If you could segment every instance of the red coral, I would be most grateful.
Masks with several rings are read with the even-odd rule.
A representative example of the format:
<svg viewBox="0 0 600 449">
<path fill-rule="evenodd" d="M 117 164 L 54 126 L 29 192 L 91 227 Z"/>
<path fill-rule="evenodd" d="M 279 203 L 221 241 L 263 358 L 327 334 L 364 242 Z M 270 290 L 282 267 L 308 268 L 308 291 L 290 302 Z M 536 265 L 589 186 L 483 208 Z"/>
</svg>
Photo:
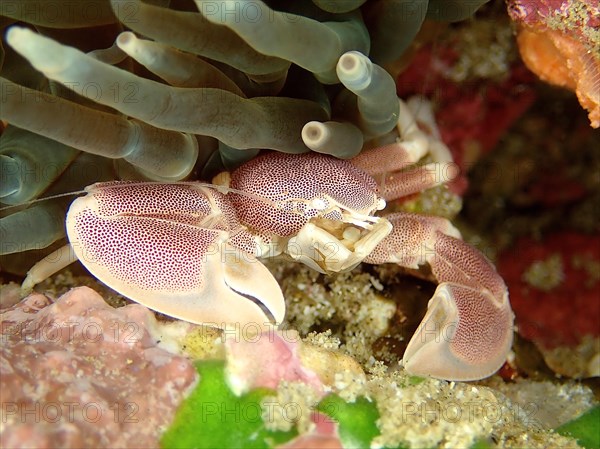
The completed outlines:
<svg viewBox="0 0 600 449">
<path fill-rule="evenodd" d="M 559 346 L 576 346 L 585 335 L 600 336 L 600 303 L 598 290 L 600 281 L 600 235 L 585 235 L 567 231 L 546 236 L 541 242 L 528 238 L 520 239 L 512 249 L 501 254 L 498 263 L 498 269 L 509 287 L 511 303 L 515 312 L 519 333 L 524 337 L 534 341 L 549 349 Z M 536 288 L 526 281 L 525 274 L 535 262 L 542 262 L 558 255 L 562 264 L 563 279 L 554 288 Z"/>
<path fill-rule="evenodd" d="M 566 168 L 563 166 L 557 168 L 555 172 L 540 173 L 541 177 L 534 183 L 525 190 L 524 194 L 528 196 L 535 202 L 547 207 L 553 207 L 575 202 L 583 198 L 589 191 L 580 180 L 571 178 L 566 172 Z"/>
</svg>

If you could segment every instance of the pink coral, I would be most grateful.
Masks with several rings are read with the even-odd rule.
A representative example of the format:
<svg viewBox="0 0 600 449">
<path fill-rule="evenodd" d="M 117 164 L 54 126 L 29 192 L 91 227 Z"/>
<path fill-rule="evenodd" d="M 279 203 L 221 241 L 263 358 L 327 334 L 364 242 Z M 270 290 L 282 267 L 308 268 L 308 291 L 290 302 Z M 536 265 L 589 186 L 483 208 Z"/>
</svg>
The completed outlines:
<svg viewBox="0 0 600 449">
<path fill-rule="evenodd" d="M 42 295 L 33 294 L 1 314 L 2 340 L 0 373 L 1 377 L 3 431 L 0 439 L 1 447 L 156 447 L 161 432 L 171 421 L 184 394 L 197 380 L 196 370 L 188 360 L 159 348 L 149 331 L 155 319 L 150 310 L 138 305 L 129 305 L 120 309 L 113 309 L 94 291 L 85 286 L 71 290 L 54 302 Z"/>
<path fill-rule="evenodd" d="M 311 386 L 319 393 L 323 394 L 323 385 L 315 372 L 303 365 L 299 355 L 299 350 L 301 343 L 299 335 L 294 331 L 270 331 L 255 335 L 245 335 L 239 338 L 237 334 L 232 338 L 228 338 L 226 344 L 228 362 L 227 367 L 228 379 L 233 390 L 237 393 L 245 392 L 253 388 L 263 387 L 276 389 L 281 381 L 301 381 Z"/>
</svg>

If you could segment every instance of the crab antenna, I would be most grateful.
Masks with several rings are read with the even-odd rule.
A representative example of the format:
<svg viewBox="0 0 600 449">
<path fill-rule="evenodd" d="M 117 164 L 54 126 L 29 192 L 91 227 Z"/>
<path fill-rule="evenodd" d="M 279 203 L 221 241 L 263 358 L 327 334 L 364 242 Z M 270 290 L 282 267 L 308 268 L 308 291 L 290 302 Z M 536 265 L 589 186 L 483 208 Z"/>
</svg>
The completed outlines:
<svg viewBox="0 0 600 449">
<path fill-rule="evenodd" d="M 60 198 L 82 194 L 86 193 L 86 190 L 81 190 L 60 194 L 50 196 L 31 200 L 18 204 L 11 205 L 5 206 L 0 208 L 0 211 L 8 210 L 19 207 L 26 206 L 47 201 L 55 199 Z"/>
<path fill-rule="evenodd" d="M 2 178 L 0 185 L 0 202 L 9 205 L 23 204 L 45 192 L 63 173 L 79 154 L 76 149 L 48 138 L 9 124 L 3 132 L 0 141 L 0 171 Z"/>
</svg>

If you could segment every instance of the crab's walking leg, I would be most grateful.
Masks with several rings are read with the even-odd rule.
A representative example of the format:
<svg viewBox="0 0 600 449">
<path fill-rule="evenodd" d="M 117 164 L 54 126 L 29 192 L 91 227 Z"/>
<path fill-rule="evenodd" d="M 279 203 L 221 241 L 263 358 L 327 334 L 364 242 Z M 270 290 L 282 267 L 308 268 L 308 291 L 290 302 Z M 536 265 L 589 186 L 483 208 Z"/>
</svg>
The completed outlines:
<svg viewBox="0 0 600 449">
<path fill-rule="evenodd" d="M 453 161 L 449 150 L 439 137 L 439 132 L 435 123 L 431 104 L 426 100 L 415 97 L 409 100 L 408 104 L 400 100 L 400 111 L 397 129 L 399 136 L 395 142 L 376 147 L 367 148 L 351 160 L 354 165 L 376 178 L 381 175 L 381 195 L 387 201 L 397 199 L 451 181 L 457 177 L 459 173 L 458 167 Z M 410 166 L 415 164 L 428 153 L 434 161 L 424 165 L 405 170 Z M 426 130 L 424 131 L 417 126 L 417 122 Z"/>
<path fill-rule="evenodd" d="M 45 257 L 34 265 L 27 273 L 27 275 L 21 287 L 22 294 L 29 294 L 35 285 L 55 274 L 59 271 L 78 260 L 70 244 L 66 244 Z"/>
<path fill-rule="evenodd" d="M 513 314 L 509 304 L 507 288 L 491 263 L 478 251 L 460 239 L 458 232 L 446 219 L 399 213 L 385 217 L 395 226 L 392 232 L 365 261 L 371 263 L 395 262 L 413 269 L 428 262 L 439 284 L 428 305 L 428 310 L 417 331 L 409 343 L 403 358 L 404 367 L 413 374 L 426 375 L 449 380 L 475 380 L 489 376 L 499 369 L 504 362 L 512 344 L 513 328 Z"/>
<path fill-rule="evenodd" d="M 457 177 L 459 173 L 457 165 L 451 162 L 443 162 L 441 163 L 429 163 L 404 172 L 391 174 L 386 177 L 381 188 L 381 196 L 387 201 L 389 201 L 407 196 L 451 181 Z"/>
</svg>

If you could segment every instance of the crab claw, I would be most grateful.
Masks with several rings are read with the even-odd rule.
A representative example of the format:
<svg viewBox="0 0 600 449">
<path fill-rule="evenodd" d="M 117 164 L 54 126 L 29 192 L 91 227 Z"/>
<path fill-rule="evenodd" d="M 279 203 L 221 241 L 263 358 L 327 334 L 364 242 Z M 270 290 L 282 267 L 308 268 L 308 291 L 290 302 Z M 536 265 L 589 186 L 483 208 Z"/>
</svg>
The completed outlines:
<svg viewBox="0 0 600 449">
<path fill-rule="evenodd" d="M 440 283 L 428 305 L 428 310 L 416 333 L 411 339 L 404 355 L 404 365 L 407 371 L 420 375 L 431 375 L 449 380 L 476 380 L 490 376 L 502 366 L 512 345 L 513 314 L 509 304 L 507 288 L 491 263 L 479 252 L 461 240 L 436 232 L 435 251 L 429 261 L 433 273 Z"/>
<path fill-rule="evenodd" d="M 404 369 L 413 374 L 460 381 L 477 380 L 490 376 L 502 366 L 512 345 L 514 316 L 509 303 L 507 288 L 491 263 L 477 250 L 458 238 L 446 234 L 458 234 L 447 220 L 434 217 L 421 217 L 409 214 L 395 214 L 387 218 L 395 225 L 392 234 L 380 244 L 375 253 L 382 260 L 382 248 L 388 247 L 387 251 L 395 250 L 404 257 L 388 255 L 388 260 L 402 263 L 412 267 L 427 261 L 439 284 L 429 303 L 427 312 L 408 345 L 403 358 Z"/>
<path fill-rule="evenodd" d="M 188 185 L 143 183 L 139 184 L 113 183 L 89 187 L 89 194 L 74 201 L 67 216 L 67 232 L 75 254 L 91 273 L 113 289 L 135 301 L 162 313 L 191 322 L 226 327 L 233 323 L 252 324 L 263 330 L 282 321 L 285 309 L 284 299 L 278 284 L 267 269 L 252 255 L 240 251 L 228 243 L 229 234 L 223 221 L 218 221 L 220 210 L 210 209 L 207 215 L 199 213 L 218 203 L 218 193 L 213 190 Z M 207 227 L 207 217 L 212 227 Z"/>
</svg>

